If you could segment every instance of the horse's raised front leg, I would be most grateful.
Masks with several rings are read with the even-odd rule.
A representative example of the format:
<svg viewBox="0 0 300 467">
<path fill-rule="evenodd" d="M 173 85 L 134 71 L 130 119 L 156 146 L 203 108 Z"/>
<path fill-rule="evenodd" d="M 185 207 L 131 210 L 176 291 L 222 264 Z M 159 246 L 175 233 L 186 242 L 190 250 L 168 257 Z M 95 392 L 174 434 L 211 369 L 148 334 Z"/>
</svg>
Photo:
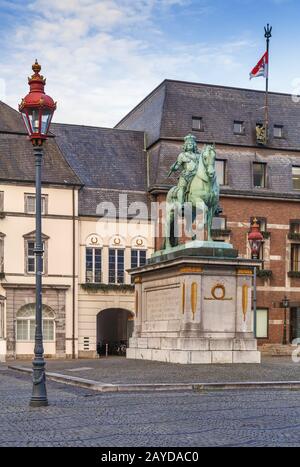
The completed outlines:
<svg viewBox="0 0 300 467">
<path fill-rule="evenodd" d="M 207 225 L 208 241 L 213 241 L 211 233 L 212 229 L 212 224 L 214 212 L 214 208 L 209 208 L 207 212 Z"/>
</svg>

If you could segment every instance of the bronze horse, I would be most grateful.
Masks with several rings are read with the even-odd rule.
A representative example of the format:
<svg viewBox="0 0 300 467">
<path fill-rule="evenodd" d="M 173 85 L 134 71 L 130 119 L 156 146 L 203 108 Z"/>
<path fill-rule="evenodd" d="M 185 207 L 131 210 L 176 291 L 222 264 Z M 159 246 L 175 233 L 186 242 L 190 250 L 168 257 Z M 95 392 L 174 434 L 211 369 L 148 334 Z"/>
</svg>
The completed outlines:
<svg viewBox="0 0 300 467">
<path fill-rule="evenodd" d="M 193 223 L 196 217 L 197 208 L 202 201 L 204 208 L 204 226 L 207 230 L 207 240 L 212 242 L 211 231 L 213 218 L 218 209 L 219 195 L 219 185 L 217 180 L 215 162 L 216 156 L 215 145 L 205 145 L 200 155 L 198 165 L 197 171 L 192 179 L 186 194 L 186 203 L 190 203 L 192 210 L 192 216 L 191 223 Z M 174 236 L 175 229 L 174 222 L 176 209 L 182 210 L 185 206 L 179 206 L 176 193 L 178 187 L 174 186 L 168 193 L 166 200 L 165 244 L 165 249 L 178 245 L 178 238 Z"/>
</svg>

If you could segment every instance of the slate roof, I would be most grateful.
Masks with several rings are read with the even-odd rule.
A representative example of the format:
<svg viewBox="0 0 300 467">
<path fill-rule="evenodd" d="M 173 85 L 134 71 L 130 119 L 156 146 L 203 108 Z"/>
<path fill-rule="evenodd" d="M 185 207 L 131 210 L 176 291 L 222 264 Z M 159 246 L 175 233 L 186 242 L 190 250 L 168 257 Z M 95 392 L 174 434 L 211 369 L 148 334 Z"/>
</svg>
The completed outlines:
<svg viewBox="0 0 300 467">
<path fill-rule="evenodd" d="M 21 115 L 16 111 L 0 101 L 0 180 L 10 181 L 31 182 L 35 182 L 35 167 L 34 156 L 32 146 L 26 137 Z M 44 144 L 44 151 L 42 177 L 42 182 L 45 183 L 55 184 L 80 185 L 80 181 L 63 156 L 53 137 L 49 137 Z"/>
<path fill-rule="evenodd" d="M 225 144 L 257 147 L 256 141 L 255 128 L 256 123 L 264 120 L 265 93 L 261 91 L 169 80 L 165 80 L 148 96 L 117 124 L 115 128 L 126 129 L 139 129 L 147 132 L 148 140 L 148 147 L 160 138 L 182 138 L 191 131 L 200 142 L 215 142 L 221 144 Z M 284 125 L 284 138 L 280 139 L 271 137 L 269 147 L 300 150 L 300 106 L 292 100 L 291 95 L 275 93 L 269 93 L 269 99 L 270 129 L 274 125 Z M 235 120 L 245 122 L 245 135 L 237 135 L 233 133 L 233 124 Z M 203 131 L 192 131 L 192 117 L 200 117 L 203 121 Z"/>
<path fill-rule="evenodd" d="M 146 191 L 114 190 L 84 187 L 79 192 L 79 215 L 94 216 L 101 216 L 114 217 L 115 212 L 116 217 L 127 218 L 131 216 L 137 216 L 138 214 L 139 219 L 148 219 L 149 197 Z M 106 211 L 109 208 L 108 203 L 112 203 L 116 210 Z M 143 207 L 147 206 L 147 212 L 144 212 Z"/>
<path fill-rule="evenodd" d="M 146 158 L 144 150 L 144 136 L 142 132 L 130 131 L 123 131 L 111 129 L 78 125 L 58 124 L 53 124 L 51 128 L 56 137 L 56 141 L 68 162 L 76 172 L 85 186 L 91 187 L 115 189 L 146 190 Z"/>
<path fill-rule="evenodd" d="M 20 113 L 1 101 L 0 102 L 0 132 L 7 132 L 14 133 L 27 134 L 25 130 L 23 122 Z"/>
<path fill-rule="evenodd" d="M 147 202 L 146 154 L 144 150 L 144 132 L 118 130 L 80 125 L 52 124 L 51 129 L 55 135 L 56 140 L 67 161 L 74 170 L 84 185 L 84 189 L 79 191 L 79 214 L 84 215 L 96 215 L 96 209 L 98 204 L 104 201 L 115 203 L 118 215 L 119 209 L 119 193 L 127 194 L 129 204 L 135 201 Z"/>
<path fill-rule="evenodd" d="M 250 148 L 241 148 L 221 146 L 216 146 L 217 159 L 226 160 L 227 185 L 222 188 L 221 192 L 229 194 L 239 193 L 242 194 L 249 192 L 258 196 L 272 196 L 276 194 L 282 196 L 284 193 L 296 198 L 300 198 L 300 193 L 293 191 L 292 180 L 292 167 L 296 166 L 300 167 L 300 153 L 286 152 L 278 149 L 274 154 L 274 150 L 258 149 L 254 151 Z M 167 174 L 171 166 L 175 161 L 182 148 L 182 143 L 174 141 L 161 141 L 149 150 L 150 168 L 150 185 L 152 188 L 159 187 L 166 189 L 177 183 L 177 178 L 178 174 L 173 174 L 168 179 Z M 253 188 L 252 182 L 253 178 L 252 171 L 252 165 L 254 162 L 265 163 L 267 168 L 266 171 L 266 188 Z M 199 150 L 203 146 L 199 143 Z"/>
</svg>

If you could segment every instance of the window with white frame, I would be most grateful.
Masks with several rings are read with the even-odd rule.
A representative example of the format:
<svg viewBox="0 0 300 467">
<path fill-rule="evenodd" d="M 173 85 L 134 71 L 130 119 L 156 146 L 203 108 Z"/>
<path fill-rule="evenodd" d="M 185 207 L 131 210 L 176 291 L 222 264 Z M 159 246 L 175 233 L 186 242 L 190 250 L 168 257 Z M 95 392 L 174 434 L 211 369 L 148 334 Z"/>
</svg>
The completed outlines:
<svg viewBox="0 0 300 467">
<path fill-rule="evenodd" d="M 116 249 L 110 248 L 109 251 L 109 283 L 114 284 L 120 284 L 124 283 L 125 278 L 124 259 L 124 250 L 122 249 Z"/>
<path fill-rule="evenodd" d="M 263 163 L 254 162 L 253 165 L 253 186 L 255 187 L 266 188 L 266 165 L 267 164 Z"/>
<path fill-rule="evenodd" d="M 293 190 L 298 191 L 300 191 L 300 167 L 292 167 L 292 176 Z"/>
<path fill-rule="evenodd" d="M 29 304 L 24 306 L 17 312 L 16 329 L 16 337 L 17 341 L 29 341 L 33 342 L 35 339 L 35 304 Z M 54 313 L 50 308 L 43 304 L 42 312 L 43 318 L 43 338 L 45 342 L 53 342 L 55 339 L 55 317 Z"/>
<path fill-rule="evenodd" d="M 134 268 L 144 266 L 146 263 L 146 256 L 147 252 L 146 250 L 138 249 L 132 249 L 131 252 L 131 268 Z"/>
<path fill-rule="evenodd" d="M 192 130 L 201 131 L 203 130 L 203 121 L 202 117 L 192 117 Z"/>
<path fill-rule="evenodd" d="M 234 121 L 233 130 L 234 128 L 234 134 L 245 134 L 245 128 L 244 121 L 236 121 L 238 120 Z"/>
<path fill-rule="evenodd" d="M 25 242 L 25 247 L 26 267 L 26 273 L 29 274 L 33 274 L 36 272 L 35 241 L 32 239 L 27 239 Z M 43 254 L 42 261 L 42 273 L 44 273 L 44 256 Z M 42 243 L 42 244 L 44 252 L 45 252 L 45 242 Z"/>
<path fill-rule="evenodd" d="M 35 214 L 36 210 L 36 198 L 34 194 L 25 194 L 25 213 L 31 214 Z M 42 214 L 46 214 L 46 210 L 47 202 L 46 195 L 42 195 L 41 200 L 41 210 Z"/>
<path fill-rule="evenodd" d="M 224 217 L 213 217 L 212 224 L 212 230 L 226 230 L 226 218 Z"/>
<path fill-rule="evenodd" d="M 131 249 L 131 268 L 134 268 L 143 266 L 146 264 L 147 256 L 147 250 L 137 249 Z M 133 283 L 133 278 L 131 275 L 131 280 Z"/>
<path fill-rule="evenodd" d="M 273 134 L 275 138 L 283 138 L 284 134 L 284 129 L 283 125 L 274 125 L 273 130 Z"/>
<path fill-rule="evenodd" d="M 226 177 L 226 160 L 216 160 L 215 162 L 216 166 L 216 170 L 217 180 L 220 186 L 221 185 L 225 185 L 227 184 Z"/>
<path fill-rule="evenodd" d="M 5 335 L 4 322 L 4 299 L 3 301 L 0 297 L 0 339 L 4 339 Z"/>
<path fill-rule="evenodd" d="M 102 278 L 102 254 L 101 248 L 87 247 L 86 248 L 86 282 L 89 283 L 100 283 Z"/>
<path fill-rule="evenodd" d="M 260 308 L 256 310 L 256 337 L 259 338 L 268 338 L 268 309 L 260 309 Z"/>
<path fill-rule="evenodd" d="M 295 234 L 300 234 L 300 220 L 291 220 L 290 223 L 290 233 Z"/>
</svg>

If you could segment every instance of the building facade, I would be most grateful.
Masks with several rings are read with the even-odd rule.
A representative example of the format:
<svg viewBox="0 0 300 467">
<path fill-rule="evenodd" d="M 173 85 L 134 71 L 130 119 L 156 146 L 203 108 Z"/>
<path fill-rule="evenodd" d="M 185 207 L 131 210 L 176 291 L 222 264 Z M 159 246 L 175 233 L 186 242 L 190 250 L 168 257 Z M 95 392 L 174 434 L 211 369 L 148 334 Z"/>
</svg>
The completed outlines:
<svg viewBox="0 0 300 467">
<path fill-rule="evenodd" d="M 155 199 L 163 201 L 169 188 L 176 183 L 176 178 L 167 178 L 167 172 L 181 150 L 184 135 L 191 133 L 196 137 L 200 148 L 205 143 L 216 143 L 218 179 L 221 187 L 220 203 L 223 210 L 222 215 L 214 220 L 214 238 L 232 243 L 242 257 L 249 258 L 251 253 L 247 241 L 247 236 L 252 218 L 258 218 L 264 239 L 261 251 L 262 266 L 258 272 L 257 323 L 256 334 L 260 345 L 267 348 L 276 344 L 289 343 L 300 337 L 300 237 L 299 233 L 300 169 L 300 108 L 290 95 L 271 93 L 269 97 L 270 107 L 269 143 L 262 145 L 257 139 L 256 128 L 264 122 L 264 93 L 257 91 L 166 80 L 120 121 L 116 128 L 141 130 L 147 133 L 147 154 L 149 179 L 148 190 Z M 284 311 L 280 304 L 286 295 L 290 301 L 289 310 Z M 162 230 L 155 247 L 162 247 Z"/>
<path fill-rule="evenodd" d="M 112 351 L 115 343 L 127 342 L 132 332 L 134 309 L 134 288 L 127 270 L 145 263 L 147 256 L 154 250 L 153 235 L 148 217 L 141 215 L 138 220 L 130 218 L 130 206 L 148 201 L 143 173 L 146 168 L 141 158 L 138 177 L 132 174 L 130 165 L 135 164 L 143 155 L 143 135 L 135 136 L 136 132 L 128 132 L 58 125 L 53 125 L 53 133 L 45 144 L 44 149 L 42 192 L 42 226 L 44 251 L 43 260 L 43 320 L 44 348 L 46 357 L 64 358 L 97 356 L 97 344 L 106 345 Z M 0 359 L 5 360 L 17 358 L 31 358 L 34 347 L 35 313 L 35 258 L 34 254 L 35 224 L 34 159 L 31 145 L 27 140 L 19 114 L 1 102 L 0 109 Z M 123 156 L 119 168 L 116 160 L 115 181 L 109 173 L 109 164 L 114 162 L 112 157 L 119 158 L 123 145 L 130 160 L 126 162 Z M 90 146 L 92 140 L 98 151 L 91 152 Z M 102 165 L 102 156 L 108 165 L 104 171 Z M 132 180 L 126 180 L 123 170 L 127 170 L 128 175 Z M 71 142 L 74 146 L 70 152 L 67 148 Z M 79 140 L 82 146 L 75 149 Z M 133 190 L 125 189 L 129 185 Z"/>
<path fill-rule="evenodd" d="M 121 343 L 126 343 L 131 334 L 135 305 L 134 287 L 127 271 L 132 267 L 143 265 L 151 253 L 162 246 L 163 228 L 161 218 L 150 218 L 150 202 L 164 202 L 169 187 L 177 183 L 176 174 L 168 179 L 167 174 L 182 148 L 183 139 L 189 132 L 195 135 L 200 149 L 204 143 L 215 142 L 217 155 L 217 173 L 221 188 L 220 202 L 223 213 L 213 221 L 214 239 L 232 243 L 242 257 L 247 258 L 251 255 L 247 240 L 251 219 L 258 218 L 264 239 L 261 255 L 262 265 L 258 272 L 257 323 L 256 334 L 260 345 L 266 348 L 282 344 L 286 338 L 287 344 L 300 337 L 300 106 L 287 95 L 270 93 L 270 133 L 267 145 L 259 144 L 255 129 L 263 120 L 264 93 L 255 91 L 166 80 L 139 104 L 112 129 L 66 124 L 52 124 L 50 137 L 45 144 L 42 191 L 43 197 L 43 232 L 44 250 L 43 298 L 45 354 L 52 357 L 95 357 L 99 352 L 111 351 Z M 35 293 L 34 228 L 34 164 L 31 144 L 27 141 L 19 113 L 0 102 L 0 359 L 25 358 L 33 354 Z M 286 295 L 291 302 L 286 314 L 280 304 Z"/>
</svg>

